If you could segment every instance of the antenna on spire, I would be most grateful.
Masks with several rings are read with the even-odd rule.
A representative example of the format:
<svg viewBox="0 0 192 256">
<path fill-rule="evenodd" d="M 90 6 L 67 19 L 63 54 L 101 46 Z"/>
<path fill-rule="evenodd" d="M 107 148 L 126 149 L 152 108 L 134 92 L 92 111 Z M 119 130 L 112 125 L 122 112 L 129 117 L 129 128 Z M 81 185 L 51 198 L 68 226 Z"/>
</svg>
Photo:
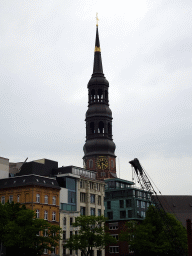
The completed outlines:
<svg viewBox="0 0 192 256">
<path fill-rule="evenodd" d="M 98 17 L 98 13 L 96 13 L 96 26 L 98 26 L 98 21 L 99 21 Z"/>
</svg>

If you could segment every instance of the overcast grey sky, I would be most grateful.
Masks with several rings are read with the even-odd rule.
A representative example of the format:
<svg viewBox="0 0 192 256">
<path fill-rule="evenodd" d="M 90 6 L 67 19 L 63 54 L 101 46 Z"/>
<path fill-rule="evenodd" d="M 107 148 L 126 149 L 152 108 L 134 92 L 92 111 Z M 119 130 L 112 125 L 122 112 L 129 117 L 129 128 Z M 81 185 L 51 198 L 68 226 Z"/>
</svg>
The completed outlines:
<svg viewBox="0 0 192 256">
<path fill-rule="evenodd" d="M 116 1 L 102 0 L 41 0 L 37 1 L 25 0 L 0 1 L 0 84 L 1 88 L 0 99 L 0 129 L 1 133 L 0 146 L 0 156 L 9 158 L 10 162 L 24 161 L 27 156 L 29 161 L 42 158 L 46 158 L 58 161 L 60 165 L 74 165 L 82 167 L 83 147 L 85 140 L 85 113 L 87 109 L 87 85 L 92 73 L 95 37 L 96 11 L 99 17 L 99 32 L 104 73 L 110 85 L 109 90 L 110 107 L 113 114 L 113 138 L 116 145 L 117 165 L 117 175 L 124 179 L 132 180 L 132 171 L 129 161 L 137 157 L 149 175 L 163 194 L 192 195 L 192 58 L 192 0 L 182 0 L 122 0 Z"/>
</svg>

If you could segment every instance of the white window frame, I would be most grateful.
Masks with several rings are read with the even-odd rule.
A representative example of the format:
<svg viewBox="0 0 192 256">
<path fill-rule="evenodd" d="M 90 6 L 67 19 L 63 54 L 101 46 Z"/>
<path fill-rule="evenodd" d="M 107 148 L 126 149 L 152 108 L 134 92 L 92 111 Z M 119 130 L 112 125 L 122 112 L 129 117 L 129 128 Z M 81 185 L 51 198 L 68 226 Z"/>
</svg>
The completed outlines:
<svg viewBox="0 0 192 256">
<path fill-rule="evenodd" d="M 10 195 L 9 198 L 9 203 L 13 202 L 13 195 Z"/>
<path fill-rule="evenodd" d="M 36 194 L 36 203 L 40 203 L 40 194 Z"/>
<path fill-rule="evenodd" d="M 119 253 L 119 246 L 109 246 L 109 253 Z"/>
<path fill-rule="evenodd" d="M 39 209 L 36 209 L 36 217 L 38 220 L 40 216 L 40 212 Z"/>
<path fill-rule="evenodd" d="M 52 212 L 52 221 L 56 221 L 56 212 Z"/>
<path fill-rule="evenodd" d="M 17 195 L 17 201 L 19 204 L 20 200 L 20 195 Z"/>
<path fill-rule="evenodd" d="M 1 199 L 1 203 L 4 204 L 5 204 L 5 196 L 2 196 Z"/>
<path fill-rule="evenodd" d="M 45 195 L 44 198 L 44 203 L 47 204 L 48 204 L 48 195 Z"/>
<path fill-rule="evenodd" d="M 52 199 L 52 204 L 55 205 L 56 205 L 56 196 L 53 196 Z"/>
<path fill-rule="evenodd" d="M 48 211 L 45 210 L 44 213 L 44 220 L 48 220 Z"/>
</svg>

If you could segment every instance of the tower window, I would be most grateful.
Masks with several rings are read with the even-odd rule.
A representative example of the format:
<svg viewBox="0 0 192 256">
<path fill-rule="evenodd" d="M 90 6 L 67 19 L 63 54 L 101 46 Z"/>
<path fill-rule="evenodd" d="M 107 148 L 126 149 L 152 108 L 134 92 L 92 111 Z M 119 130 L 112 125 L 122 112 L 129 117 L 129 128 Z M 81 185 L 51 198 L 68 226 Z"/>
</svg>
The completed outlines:
<svg viewBox="0 0 192 256">
<path fill-rule="evenodd" d="M 104 134 L 104 124 L 101 120 L 99 123 L 99 125 L 98 132 L 102 134 Z"/>
<path fill-rule="evenodd" d="M 95 90 L 93 88 L 91 91 L 91 102 L 94 102 L 95 100 Z"/>
<path fill-rule="evenodd" d="M 91 158 L 89 161 L 89 168 L 93 168 L 93 160 Z"/>
<path fill-rule="evenodd" d="M 103 93 L 102 89 L 98 89 L 98 98 L 99 102 L 102 102 L 103 100 Z"/>
<path fill-rule="evenodd" d="M 115 161 L 111 160 L 111 168 L 114 168 L 114 162 Z"/>
<path fill-rule="evenodd" d="M 93 135 L 95 133 L 94 122 L 91 122 L 90 125 L 90 130 Z"/>
<path fill-rule="evenodd" d="M 105 92 L 105 101 L 108 102 L 108 93 L 106 89 Z"/>
<path fill-rule="evenodd" d="M 108 135 L 112 135 L 111 123 L 108 123 Z"/>
</svg>

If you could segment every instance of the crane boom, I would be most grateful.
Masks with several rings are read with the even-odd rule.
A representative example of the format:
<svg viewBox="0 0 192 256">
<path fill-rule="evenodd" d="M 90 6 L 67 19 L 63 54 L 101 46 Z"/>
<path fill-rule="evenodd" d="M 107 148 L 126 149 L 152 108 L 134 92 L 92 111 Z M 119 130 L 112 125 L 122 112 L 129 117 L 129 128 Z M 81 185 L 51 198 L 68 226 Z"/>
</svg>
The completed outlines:
<svg viewBox="0 0 192 256">
<path fill-rule="evenodd" d="M 167 237 L 176 253 L 180 256 L 186 256 L 185 252 L 177 238 L 177 237 L 172 227 L 168 217 L 158 197 L 156 192 L 151 183 L 146 173 L 142 167 L 138 159 L 136 157 L 135 159 L 129 162 L 132 166 L 133 167 L 138 179 L 138 181 L 143 189 L 154 195 L 151 200 L 158 212 L 162 220 L 166 227 L 166 230 L 169 232 L 166 232 L 167 236 Z"/>
</svg>

